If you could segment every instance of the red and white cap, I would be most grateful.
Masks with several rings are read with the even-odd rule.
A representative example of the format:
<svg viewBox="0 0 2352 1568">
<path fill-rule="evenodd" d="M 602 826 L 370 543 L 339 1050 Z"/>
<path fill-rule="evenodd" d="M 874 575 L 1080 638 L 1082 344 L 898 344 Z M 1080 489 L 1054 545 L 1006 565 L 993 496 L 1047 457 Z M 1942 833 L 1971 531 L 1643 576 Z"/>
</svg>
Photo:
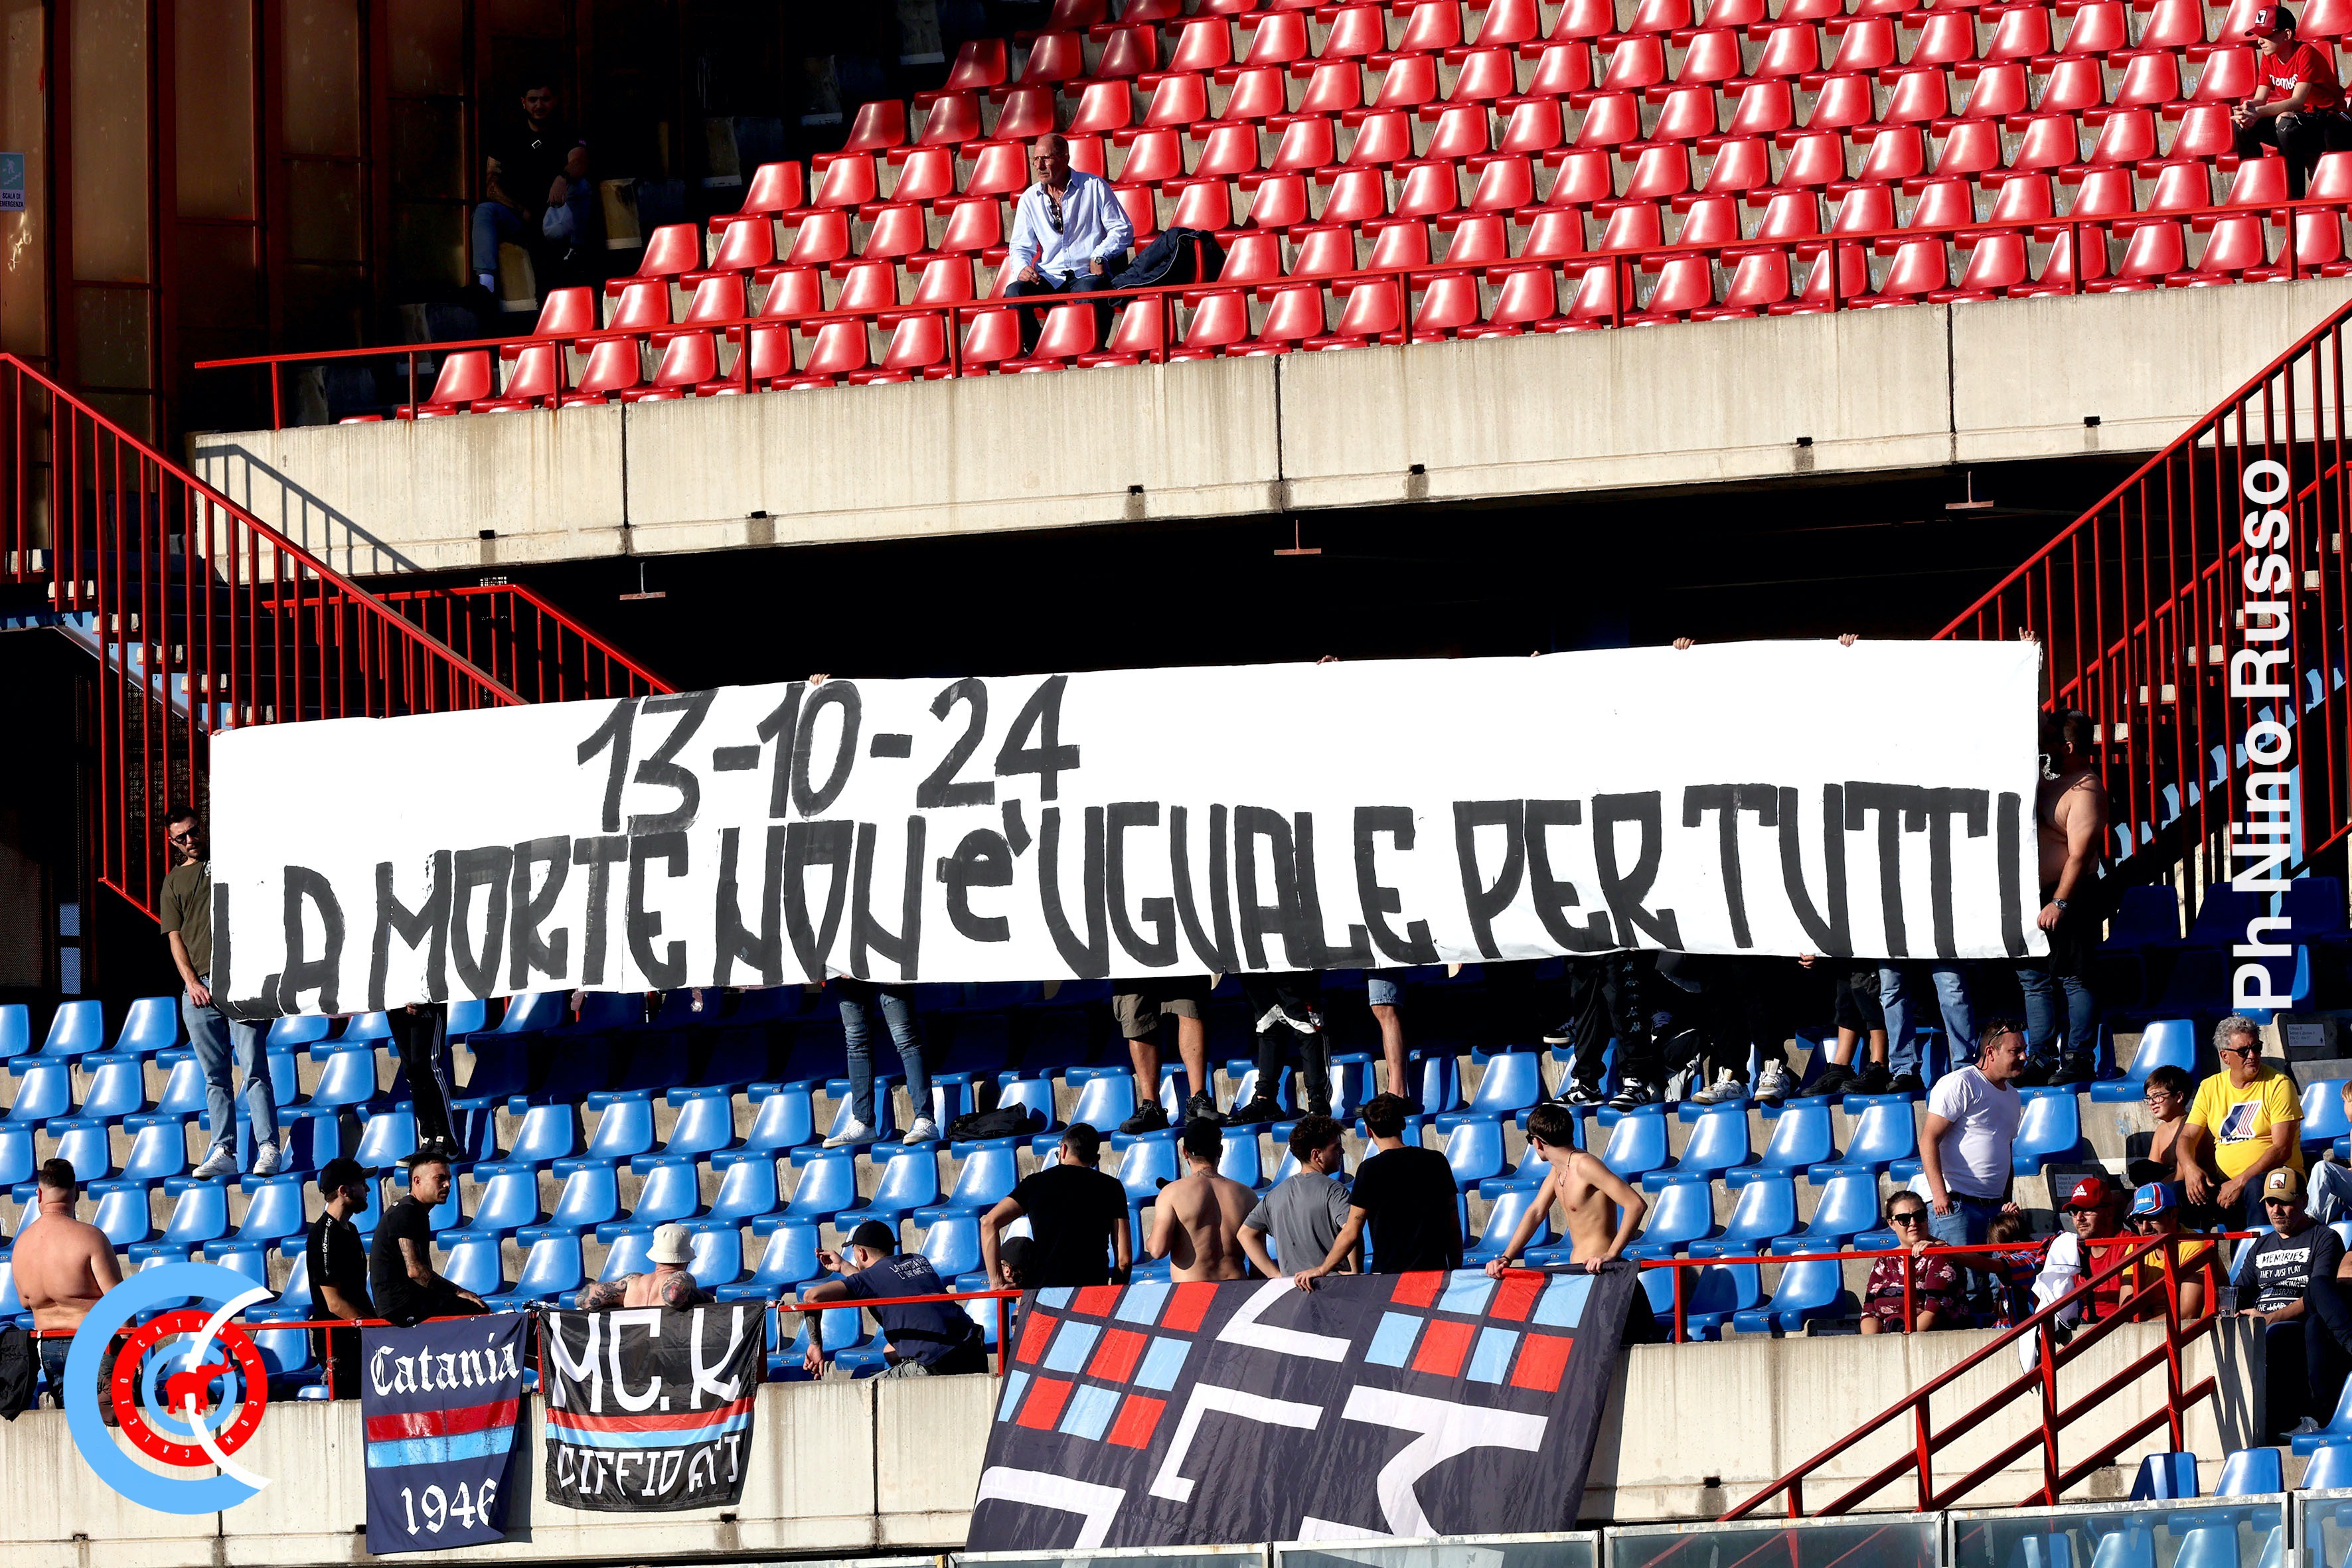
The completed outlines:
<svg viewBox="0 0 2352 1568">
<path fill-rule="evenodd" d="M 2292 13 L 2282 5 L 2269 5 L 2259 7 L 2255 12 L 2243 36 L 2248 39 L 2283 36 L 2293 37 L 2295 31 L 2295 20 Z"/>
</svg>

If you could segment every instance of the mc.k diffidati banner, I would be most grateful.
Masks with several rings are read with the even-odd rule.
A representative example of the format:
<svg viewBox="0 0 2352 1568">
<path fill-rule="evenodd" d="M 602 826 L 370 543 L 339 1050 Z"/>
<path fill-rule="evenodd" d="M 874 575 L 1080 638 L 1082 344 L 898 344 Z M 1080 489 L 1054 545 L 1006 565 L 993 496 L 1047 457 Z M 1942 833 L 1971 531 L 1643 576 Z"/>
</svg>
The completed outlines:
<svg viewBox="0 0 2352 1568">
<path fill-rule="evenodd" d="M 1722 952 L 1995 957 L 2039 953 L 2033 833 L 2039 651 L 2032 644 L 1769 642 L 1498 658 L 1154 669 L 959 679 L 830 679 L 394 719 L 322 721 L 233 731 L 212 744 L 215 989 L 237 1014 L 335 1013 L 548 988 L 635 990 L 813 982 L 837 973 L 890 982 L 1121 978 L 1507 960 L 1638 946 Z"/>
</svg>

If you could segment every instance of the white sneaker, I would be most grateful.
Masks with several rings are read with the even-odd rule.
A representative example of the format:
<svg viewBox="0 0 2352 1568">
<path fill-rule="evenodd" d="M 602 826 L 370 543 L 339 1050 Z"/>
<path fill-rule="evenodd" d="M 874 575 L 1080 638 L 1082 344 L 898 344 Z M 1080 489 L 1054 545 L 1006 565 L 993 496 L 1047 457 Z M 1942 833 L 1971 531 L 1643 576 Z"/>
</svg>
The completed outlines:
<svg viewBox="0 0 2352 1568">
<path fill-rule="evenodd" d="M 1771 1060 L 1765 1063 L 1760 1072 L 1756 1093 L 1757 1100 L 1762 1102 L 1776 1103 L 1785 1100 L 1791 1088 L 1789 1072 L 1785 1064 L 1778 1060 Z"/>
<path fill-rule="evenodd" d="M 1745 1102 L 1748 1096 L 1748 1087 L 1727 1068 L 1719 1071 L 1717 1082 L 1712 1086 L 1691 1097 L 1695 1103 L 1711 1106 Z"/>
<path fill-rule="evenodd" d="M 907 1143 L 937 1142 L 941 1134 L 934 1120 L 927 1115 L 916 1119 L 903 1136 L 902 1142 Z"/>
<path fill-rule="evenodd" d="M 257 1152 L 251 1173 L 255 1177 L 266 1177 L 277 1173 L 284 1163 L 284 1152 L 281 1145 L 273 1142 L 264 1145 Z"/>
<path fill-rule="evenodd" d="M 875 1141 L 876 1133 L 874 1129 L 853 1120 L 838 1132 L 825 1139 L 823 1147 L 832 1148 Z"/>
<path fill-rule="evenodd" d="M 194 1180 L 216 1180 L 236 1174 L 238 1166 L 233 1149 L 224 1143 L 215 1143 L 208 1156 L 191 1173 Z"/>
</svg>

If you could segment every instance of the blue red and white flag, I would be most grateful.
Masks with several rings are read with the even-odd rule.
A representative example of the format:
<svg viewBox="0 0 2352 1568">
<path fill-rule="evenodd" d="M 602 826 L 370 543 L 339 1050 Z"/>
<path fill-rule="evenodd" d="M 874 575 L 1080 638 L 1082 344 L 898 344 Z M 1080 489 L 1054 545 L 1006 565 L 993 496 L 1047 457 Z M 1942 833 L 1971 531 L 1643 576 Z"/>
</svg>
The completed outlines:
<svg viewBox="0 0 2352 1568">
<path fill-rule="evenodd" d="M 732 1303 L 676 1310 L 636 1309 L 595 1312 L 550 1311 L 544 1314 L 545 1497 L 568 1508 L 605 1511 L 662 1511 L 733 1505 L 740 1502 L 748 1467 L 755 1401 L 764 1361 L 763 1310 L 758 1303 Z"/>
<path fill-rule="evenodd" d="M 362 1410 L 365 1439 L 368 1551 L 374 1554 L 439 1550 L 501 1541 L 530 1320 L 525 1314 L 500 1314 L 415 1326 L 362 1330 Z"/>
</svg>

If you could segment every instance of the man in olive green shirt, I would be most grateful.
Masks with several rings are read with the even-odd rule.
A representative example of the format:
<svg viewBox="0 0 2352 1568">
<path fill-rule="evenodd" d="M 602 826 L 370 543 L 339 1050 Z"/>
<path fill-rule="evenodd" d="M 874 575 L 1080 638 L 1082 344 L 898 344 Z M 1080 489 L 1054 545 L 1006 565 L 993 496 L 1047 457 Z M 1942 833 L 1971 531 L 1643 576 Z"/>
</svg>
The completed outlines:
<svg viewBox="0 0 2352 1568">
<path fill-rule="evenodd" d="M 273 1093 L 264 1050 L 265 1033 L 261 1025 L 226 1018 L 215 1004 L 210 985 L 212 889 L 201 825 L 192 806 L 175 806 L 166 820 L 167 838 L 180 862 L 165 879 L 159 900 L 159 922 L 184 985 L 181 1006 L 183 1019 L 207 1085 L 207 1120 L 213 1134 L 211 1151 L 192 1174 L 198 1179 L 219 1179 L 238 1173 L 232 1061 L 247 1079 L 247 1100 L 256 1151 L 253 1174 L 272 1175 L 282 1163 Z"/>
</svg>

